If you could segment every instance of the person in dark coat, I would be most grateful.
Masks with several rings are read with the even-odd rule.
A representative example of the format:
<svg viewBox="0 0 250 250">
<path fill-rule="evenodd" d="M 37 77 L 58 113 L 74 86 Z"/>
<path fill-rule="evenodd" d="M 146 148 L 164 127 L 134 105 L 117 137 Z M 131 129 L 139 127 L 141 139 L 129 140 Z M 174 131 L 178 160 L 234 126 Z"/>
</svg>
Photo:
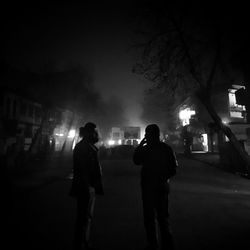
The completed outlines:
<svg viewBox="0 0 250 250">
<path fill-rule="evenodd" d="M 85 126 L 80 128 L 79 136 L 83 139 L 75 145 L 73 153 L 73 178 L 70 193 L 71 196 L 76 198 L 77 204 L 77 211 L 75 228 L 74 247 L 76 250 L 85 249 L 91 249 L 89 244 L 90 232 L 91 221 L 93 216 L 94 205 L 95 199 L 95 194 L 102 195 L 104 194 L 102 182 L 102 176 L 101 167 L 99 163 L 98 156 L 98 149 L 95 145 L 98 141 L 98 134 L 95 123 L 88 122 Z"/>
<path fill-rule="evenodd" d="M 159 127 L 155 124 L 151 124 L 146 127 L 145 133 L 145 137 L 134 151 L 133 160 L 136 165 L 142 165 L 141 174 L 141 184 L 143 207 L 144 223 L 148 244 L 147 249 L 153 250 L 158 249 L 160 244 L 161 249 L 174 249 L 174 244 L 172 235 L 170 231 L 169 224 L 168 202 L 169 186 L 169 179 L 176 174 L 177 161 L 174 153 L 171 147 L 165 143 L 160 141 L 160 132 Z M 158 222 L 160 235 L 160 243 L 159 245 L 157 232 L 156 221 Z"/>
</svg>

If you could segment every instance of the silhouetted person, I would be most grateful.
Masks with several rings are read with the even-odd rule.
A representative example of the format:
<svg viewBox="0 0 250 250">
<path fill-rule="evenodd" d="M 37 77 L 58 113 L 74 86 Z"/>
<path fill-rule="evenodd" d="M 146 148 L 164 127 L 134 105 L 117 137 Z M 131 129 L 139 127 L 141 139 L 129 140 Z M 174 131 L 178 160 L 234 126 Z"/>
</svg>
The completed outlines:
<svg viewBox="0 0 250 250">
<path fill-rule="evenodd" d="M 173 239 L 169 227 L 168 199 L 169 189 L 169 179 L 176 174 L 177 162 L 173 151 L 170 146 L 160 141 L 160 132 L 159 127 L 155 124 L 151 124 L 146 127 L 145 133 L 145 137 L 136 149 L 133 156 L 133 160 L 136 165 L 142 165 L 141 174 L 141 183 L 143 207 L 144 223 L 148 244 L 147 249 L 158 249 L 159 246 L 156 223 L 156 218 L 159 226 L 161 243 L 161 249 L 173 249 L 174 247 Z"/>
<path fill-rule="evenodd" d="M 96 124 L 88 122 L 85 126 L 80 128 L 79 136 L 83 139 L 75 145 L 73 153 L 73 177 L 72 186 L 70 191 L 70 195 L 76 198 L 77 202 L 77 212 L 75 228 L 75 232 L 74 245 L 75 249 L 92 249 L 89 245 L 90 228 L 92 219 L 95 199 L 95 194 L 104 195 L 103 189 L 101 173 L 101 169 L 98 158 L 98 150 L 95 145 L 98 141 L 98 133 L 96 129 Z"/>
</svg>

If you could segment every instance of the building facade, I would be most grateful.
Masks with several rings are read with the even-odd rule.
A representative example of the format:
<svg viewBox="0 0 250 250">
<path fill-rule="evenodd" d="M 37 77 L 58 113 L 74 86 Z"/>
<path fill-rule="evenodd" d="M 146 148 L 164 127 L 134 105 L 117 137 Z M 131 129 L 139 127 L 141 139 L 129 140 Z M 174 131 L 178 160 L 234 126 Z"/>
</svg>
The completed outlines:
<svg viewBox="0 0 250 250">
<path fill-rule="evenodd" d="M 83 122 L 82 115 L 66 109 L 55 107 L 51 108 L 47 108 L 37 101 L 22 94 L 6 88 L 1 89 L 0 102 L 0 127 L 1 149 L 1 155 L 8 155 L 8 165 L 14 166 L 17 162 L 21 162 L 20 159 L 24 159 L 28 154 L 44 156 L 56 151 L 64 150 L 66 152 L 71 152 L 78 139 L 78 129 Z"/>
<path fill-rule="evenodd" d="M 221 145 L 228 143 L 228 138 L 219 131 L 216 127 L 216 125 L 210 117 L 208 113 L 203 106 L 196 100 L 189 99 L 187 102 L 180 106 L 179 113 L 179 117 L 182 130 L 181 134 L 184 145 L 184 149 L 190 148 L 189 152 L 218 152 Z M 248 153 L 250 155 L 249 141 L 250 125 L 247 121 L 247 114 L 245 106 L 237 103 L 235 92 L 245 86 L 241 84 L 239 85 L 232 85 L 230 88 L 218 91 L 212 95 L 212 103 L 214 106 L 216 111 L 223 123 L 229 127 L 242 144 L 242 145 Z"/>
</svg>

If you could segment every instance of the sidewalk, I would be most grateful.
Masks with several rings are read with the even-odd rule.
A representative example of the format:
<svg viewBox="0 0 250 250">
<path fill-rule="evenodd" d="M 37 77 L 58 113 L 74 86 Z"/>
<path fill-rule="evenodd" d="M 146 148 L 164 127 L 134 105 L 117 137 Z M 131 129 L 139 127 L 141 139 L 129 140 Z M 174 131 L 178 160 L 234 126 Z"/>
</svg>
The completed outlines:
<svg viewBox="0 0 250 250">
<path fill-rule="evenodd" d="M 238 175 L 244 178 L 250 179 L 250 175 L 245 172 L 238 169 L 238 166 L 233 166 L 235 167 L 224 165 L 222 164 L 220 160 L 220 156 L 219 153 L 211 153 L 195 152 L 191 152 L 193 153 L 189 156 L 185 156 L 183 153 L 180 157 L 182 158 L 186 158 L 198 161 L 211 166 L 216 167 L 223 170 L 223 171 L 232 173 L 236 175 Z"/>
<path fill-rule="evenodd" d="M 199 152 L 192 152 L 192 153 L 189 158 L 200 161 L 200 162 L 215 166 L 218 166 L 220 163 L 220 157 L 218 153 L 213 153 L 207 152 L 209 153 Z"/>
<path fill-rule="evenodd" d="M 34 189 L 39 188 L 52 182 L 64 178 L 66 171 L 68 174 L 71 170 L 71 155 L 61 156 L 56 155 L 47 159 L 44 161 L 38 160 L 33 162 L 34 166 L 34 169 L 29 168 L 22 172 L 16 172 L 18 173 L 13 172 L 9 174 L 11 184 L 14 192 L 20 192 Z"/>
</svg>

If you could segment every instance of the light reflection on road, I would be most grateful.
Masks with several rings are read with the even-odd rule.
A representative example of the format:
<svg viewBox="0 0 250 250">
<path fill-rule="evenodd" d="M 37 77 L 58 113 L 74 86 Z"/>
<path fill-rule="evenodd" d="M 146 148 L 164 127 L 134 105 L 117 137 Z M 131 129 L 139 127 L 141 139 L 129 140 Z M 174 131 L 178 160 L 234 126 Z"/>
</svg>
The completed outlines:
<svg viewBox="0 0 250 250">
<path fill-rule="evenodd" d="M 201 193 L 226 194 L 249 195 L 250 195 L 250 190 L 246 189 L 235 189 L 235 187 L 229 188 L 215 186 L 215 187 L 207 185 L 209 184 L 205 184 L 195 183 L 195 184 L 182 181 L 179 184 L 178 182 L 172 183 L 172 191 L 182 191 L 197 193 Z"/>
</svg>

